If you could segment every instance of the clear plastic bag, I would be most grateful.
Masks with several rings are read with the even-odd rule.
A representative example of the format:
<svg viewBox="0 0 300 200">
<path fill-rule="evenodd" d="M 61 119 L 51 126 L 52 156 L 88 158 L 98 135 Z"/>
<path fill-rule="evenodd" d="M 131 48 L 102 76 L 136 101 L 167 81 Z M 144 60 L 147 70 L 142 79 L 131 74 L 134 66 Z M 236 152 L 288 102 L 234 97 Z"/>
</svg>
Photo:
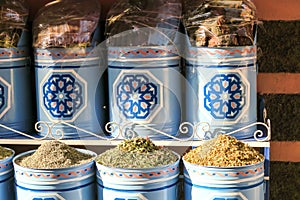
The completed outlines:
<svg viewBox="0 0 300 200">
<path fill-rule="evenodd" d="M 106 23 L 106 30 L 105 34 L 106 38 L 111 38 L 107 41 L 110 46 L 145 46 L 149 45 L 162 46 L 171 44 L 175 42 L 180 25 L 182 5 L 180 0 L 125 0 L 115 3 L 109 12 Z"/>
<path fill-rule="evenodd" d="M 0 3 L 0 48 L 6 48 L 17 47 L 21 38 L 22 32 L 27 28 L 26 25 L 28 17 L 29 12 L 27 7 L 25 6 L 25 2 L 22 0 L 1 0 Z"/>
<path fill-rule="evenodd" d="M 85 47 L 92 47 L 97 45 L 100 41 L 99 36 L 101 34 L 95 34 L 99 23 L 100 15 L 100 3 L 96 0 L 83 1 L 81 0 L 57 0 L 47 4 L 47 5 L 40 9 L 35 18 L 33 25 L 33 46 L 36 48 L 62 48 Z"/>
<path fill-rule="evenodd" d="M 257 19 L 255 6 L 251 0 L 186 0 L 184 10 L 184 24 L 192 46 L 222 47 L 231 46 L 246 46 L 255 44 L 256 25 Z"/>
</svg>

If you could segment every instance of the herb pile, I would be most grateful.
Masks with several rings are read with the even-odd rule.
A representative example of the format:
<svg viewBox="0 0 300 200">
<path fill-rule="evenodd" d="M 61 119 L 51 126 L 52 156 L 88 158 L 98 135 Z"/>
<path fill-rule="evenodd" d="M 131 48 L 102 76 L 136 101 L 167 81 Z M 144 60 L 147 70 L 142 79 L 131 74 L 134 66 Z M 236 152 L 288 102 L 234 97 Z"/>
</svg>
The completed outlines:
<svg viewBox="0 0 300 200">
<path fill-rule="evenodd" d="M 3 160 L 13 155 L 13 152 L 8 149 L 4 148 L 5 147 L 0 146 L 0 160 Z"/>
<path fill-rule="evenodd" d="M 42 144 L 33 154 L 25 157 L 23 157 L 16 161 L 16 163 L 23 167 L 37 169 L 49 169 L 66 168 L 75 166 L 90 162 L 94 158 L 93 155 L 85 154 L 61 142 L 57 141 L 47 141 Z"/>
<path fill-rule="evenodd" d="M 249 165 L 255 164 L 264 161 L 264 156 L 258 152 L 258 151 L 244 143 L 237 140 L 234 137 L 222 134 L 213 139 L 204 142 L 203 144 L 187 153 L 184 157 L 185 161 L 190 163 L 195 164 L 202 166 L 225 167 L 233 167 Z"/>
<path fill-rule="evenodd" d="M 103 165 L 108 167 L 121 168 L 151 168 L 171 164 L 177 161 L 178 157 L 170 150 L 166 148 L 156 146 L 150 139 L 137 137 L 129 140 L 125 140 L 120 143 L 117 147 L 110 149 L 101 154 L 96 158 L 96 162 Z"/>
</svg>

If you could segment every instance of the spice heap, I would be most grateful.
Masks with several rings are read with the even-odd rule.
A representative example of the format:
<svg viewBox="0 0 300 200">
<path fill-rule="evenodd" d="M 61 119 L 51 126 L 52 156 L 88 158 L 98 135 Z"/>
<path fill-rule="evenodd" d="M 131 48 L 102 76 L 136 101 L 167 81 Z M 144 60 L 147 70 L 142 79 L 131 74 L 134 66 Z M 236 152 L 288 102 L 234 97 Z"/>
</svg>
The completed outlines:
<svg viewBox="0 0 300 200">
<path fill-rule="evenodd" d="M 22 34 L 22 32 L 26 27 L 26 23 L 28 16 L 28 10 L 25 6 L 25 3 L 21 0 L 4 0 L 0 1 L 0 48 L 6 48 L 17 47 Z"/>
<path fill-rule="evenodd" d="M 33 154 L 26 157 L 23 157 L 16 161 L 16 163 L 23 167 L 29 168 L 40 169 L 50 169 L 65 168 L 80 165 L 89 162 L 93 159 L 93 155 L 85 154 L 61 142 L 57 141 L 47 141 L 40 146 Z"/>
<path fill-rule="evenodd" d="M 228 46 L 241 46 L 254 45 L 255 25 L 257 23 L 256 10 L 255 5 L 249 0 L 186 0 L 184 12 L 184 24 L 191 40 L 193 46 L 221 47 Z"/>
<path fill-rule="evenodd" d="M 13 152 L 8 149 L 4 148 L 5 147 L 0 146 L 0 160 L 6 159 L 7 158 L 11 156 L 12 156 Z"/>
<path fill-rule="evenodd" d="M 263 161 L 265 157 L 253 148 L 244 143 L 239 141 L 232 136 L 224 135 L 222 134 L 213 139 L 206 141 L 200 146 L 192 150 L 185 155 L 184 158 L 185 161 L 190 163 L 195 164 L 202 166 L 225 167 L 233 167 L 249 165 L 255 164 Z"/>
<path fill-rule="evenodd" d="M 108 150 L 98 156 L 96 160 L 98 163 L 108 167 L 121 168 L 151 168 L 171 164 L 177 161 L 178 157 L 170 150 L 166 148 L 156 146 L 150 139 L 137 137 L 129 140 L 124 140 L 116 147 Z"/>
</svg>

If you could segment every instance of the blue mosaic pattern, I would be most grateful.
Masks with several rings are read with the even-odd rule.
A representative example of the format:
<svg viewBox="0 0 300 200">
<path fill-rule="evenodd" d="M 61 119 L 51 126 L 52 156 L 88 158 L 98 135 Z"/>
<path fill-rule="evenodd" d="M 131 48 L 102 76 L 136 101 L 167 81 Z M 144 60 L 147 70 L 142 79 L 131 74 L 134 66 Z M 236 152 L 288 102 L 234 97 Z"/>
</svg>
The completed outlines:
<svg viewBox="0 0 300 200">
<path fill-rule="evenodd" d="M 52 74 L 44 84 L 43 87 L 43 101 L 44 105 L 50 113 L 52 117 L 57 118 L 71 119 L 76 113 L 83 105 L 83 100 L 82 87 L 80 83 L 70 74 Z"/>
<path fill-rule="evenodd" d="M 0 111 L 5 105 L 5 93 L 4 88 L 0 83 Z"/>
<path fill-rule="evenodd" d="M 151 112 L 156 106 L 158 101 L 158 89 L 157 85 L 149 81 L 148 77 L 144 75 L 124 75 L 121 82 L 117 86 L 117 92 L 116 96 L 117 100 L 117 105 L 123 114 L 127 119 L 147 119 Z"/>
<path fill-rule="evenodd" d="M 218 74 L 213 77 L 210 82 L 207 83 L 204 88 L 204 105 L 206 110 L 209 111 L 212 116 L 216 119 L 235 119 L 240 113 L 243 108 L 245 100 L 244 96 L 243 96 L 245 88 L 244 87 L 239 76 L 236 74 Z"/>
</svg>

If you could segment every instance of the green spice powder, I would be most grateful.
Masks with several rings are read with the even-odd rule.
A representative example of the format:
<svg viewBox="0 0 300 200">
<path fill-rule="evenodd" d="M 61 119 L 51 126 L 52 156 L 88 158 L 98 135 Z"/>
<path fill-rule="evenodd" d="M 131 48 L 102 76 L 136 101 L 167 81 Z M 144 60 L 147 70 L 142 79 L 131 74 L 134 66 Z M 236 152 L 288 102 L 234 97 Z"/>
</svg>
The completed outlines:
<svg viewBox="0 0 300 200">
<path fill-rule="evenodd" d="M 40 146 L 33 154 L 25 157 L 20 158 L 20 160 L 17 160 L 17 164 L 23 167 L 37 169 L 50 169 L 65 168 L 80 165 L 89 162 L 93 159 L 94 156 L 80 152 L 74 148 L 67 145 L 61 142 L 57 141 L 47 141 Z"/>
<path fill-rule="evenodd" d="M 1 146 L 0 147 L 0 160 L 6 159 L 7 158 L 11 156 L 12 156 L 13 152 Z"/>
<path fill-rule="evenodd" d="M 178 157 L 170 150 L 166 148 L 155 146 L 149 139 L 141 138 L 134 138 L 134 139 L 122 141 L 117 147 L 110 149 L 99 155 L 96 159 L 98 163 L 108 167 L 121 168 L 151 168 L 171 164 L 177 161 Z"/>
</svg>

